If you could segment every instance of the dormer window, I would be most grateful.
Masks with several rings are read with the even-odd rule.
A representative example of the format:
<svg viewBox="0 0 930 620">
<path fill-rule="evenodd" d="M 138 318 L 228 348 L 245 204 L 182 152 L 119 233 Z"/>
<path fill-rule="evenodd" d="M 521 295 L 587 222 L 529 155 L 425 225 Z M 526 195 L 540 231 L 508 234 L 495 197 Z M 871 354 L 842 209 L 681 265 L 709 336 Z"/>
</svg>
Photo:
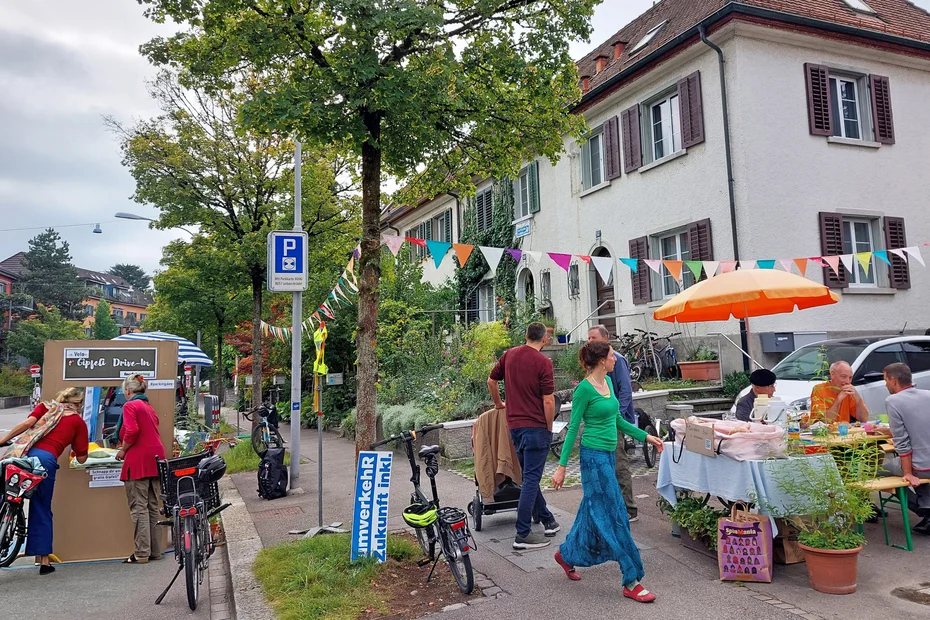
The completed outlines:
<svg viewBox="0 0 930 620">
<path fill-rule="evenodd" d="M 863 0 L 843 0 L 846 5 L 847 5 L 855 11 L 874 15 L 875 11 Z"/>
<path fill-rule="evenodd" d="M 664 21 L 651 29 L 631 48 L 630 53 L 631 55 L 636 53 L 648 45 L 655 37 L 662 28 L 666 25 L 667 21 Z"/>
</svg>

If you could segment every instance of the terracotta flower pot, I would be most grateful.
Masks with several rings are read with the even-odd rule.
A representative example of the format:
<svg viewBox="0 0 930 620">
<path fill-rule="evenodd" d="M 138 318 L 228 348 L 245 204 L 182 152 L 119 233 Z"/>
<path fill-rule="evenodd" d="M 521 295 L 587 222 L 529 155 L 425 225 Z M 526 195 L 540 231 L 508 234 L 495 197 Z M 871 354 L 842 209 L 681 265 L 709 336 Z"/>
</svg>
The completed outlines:
<svg viewBox="0 0 930 620">
<path fill-rule="evenodd" d="M 800 548 L 805 552 L 807 566 L 811 587 L 820 592 L 832 594 L 847 594 L 855 592 L 857 587 L 857 572 L 858 556 L 863 546 L 848 550 L 830 550 L 813 548 L 799 543 Z"/>
<path fill-rule="evenodd" d="M 712 361 L 690 361 L 678 363 L 680 370 L 682 379 L 689 379 L 701 381 L 716 381 L 720 379 L 720 369 L 718 361 L 714 360 Z"/>
</svg>

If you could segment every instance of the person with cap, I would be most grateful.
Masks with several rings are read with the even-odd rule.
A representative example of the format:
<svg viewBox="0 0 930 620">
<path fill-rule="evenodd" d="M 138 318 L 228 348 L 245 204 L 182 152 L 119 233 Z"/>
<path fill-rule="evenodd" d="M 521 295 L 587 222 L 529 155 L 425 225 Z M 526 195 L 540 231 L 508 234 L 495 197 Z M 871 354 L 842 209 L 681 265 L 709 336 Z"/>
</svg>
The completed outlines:
<svg viewBox="0 0 930 620">
<path fill-rule="evenodd" d="M 750 376 L 751 389 L 746 395 L 739 399 L 736 405 L 736 418 L 741 421 L 747 422 L 751 421 L 751 415 L 756 397 L 760 395 L 765 395 L 771 398 L 775 391 L 776 375 L 770 370 L 761 368 L 752 372 Z"/>
</svg>

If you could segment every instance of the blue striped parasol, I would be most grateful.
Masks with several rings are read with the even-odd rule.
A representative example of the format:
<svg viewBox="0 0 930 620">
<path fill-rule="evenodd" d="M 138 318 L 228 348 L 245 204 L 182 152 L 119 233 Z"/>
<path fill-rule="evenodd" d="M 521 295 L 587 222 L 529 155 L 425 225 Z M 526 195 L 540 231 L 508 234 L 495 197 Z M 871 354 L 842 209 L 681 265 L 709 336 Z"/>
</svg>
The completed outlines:
<svg viewBox="0 0 930 620">
<path fill-rule="evenodd" d="M 113 338 L 113 340 L 154 341 L 174 341 L 178 342 L 178 363 L 203 366 L 212 366 L 213 364 L 210 358 L 198 347 L 190 341 L 182 337 L 159 331 L 152 332 L 130 333 Z"/>
</svg>

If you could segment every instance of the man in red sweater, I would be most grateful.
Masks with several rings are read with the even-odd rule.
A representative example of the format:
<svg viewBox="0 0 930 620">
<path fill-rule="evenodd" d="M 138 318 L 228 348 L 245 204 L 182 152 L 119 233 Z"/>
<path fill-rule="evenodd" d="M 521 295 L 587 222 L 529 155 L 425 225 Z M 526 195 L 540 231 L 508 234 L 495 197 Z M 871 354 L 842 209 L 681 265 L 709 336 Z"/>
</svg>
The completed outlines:
<svg viewBox="0 0 930 620">
<path fill-rule="evenodd" d="M 516 537 L 512 547 L 517 550 L 544 547 L 550 544 L 546 537 L 553 537 L 561 528 L 548 508 L 540 488 L 540 484 L 552 437 L 552 422 L 555 416 L 554 383 L 552 362 L 541 352 L 546 336 L 546 326 L 536 321 L 526 328 L 526 344 L 510 349 L 503 354 L 491 372 L 488 381 L 490 396 L 499 410 L 506 407 L 500 395 L 499 382 L 504 381 L 508 425 L 522 471 L 523 481 L 517 512 Z M 535 515 L 543 524 L 545 537 L 531 530 L 532 519 Z"/>
</svg>

